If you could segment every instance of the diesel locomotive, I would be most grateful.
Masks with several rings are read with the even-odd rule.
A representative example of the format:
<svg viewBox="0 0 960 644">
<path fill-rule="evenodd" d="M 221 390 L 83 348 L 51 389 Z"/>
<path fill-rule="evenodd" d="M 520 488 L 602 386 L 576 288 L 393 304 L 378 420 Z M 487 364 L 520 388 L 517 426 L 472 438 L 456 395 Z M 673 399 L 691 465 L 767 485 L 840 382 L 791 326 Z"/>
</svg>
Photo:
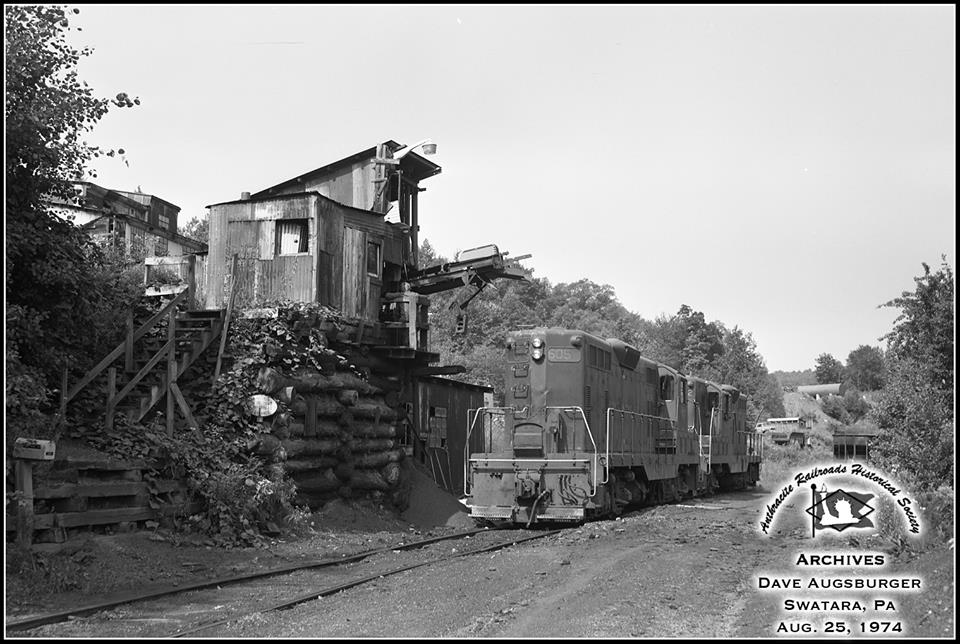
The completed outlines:
<svg viewBox="0 0 960 644">
<path fill-rule="evenodd" d="M 735 489 L 756 484 L 760 475 L 762 441 L 746 417 L 746 398 L 734 387 L 700 379 L 642 356 L 636 348 L 616 339 L 605 340 L 578 330 L 537 328 L 512 332 L 507 339 L 504 406 L 470 410 L 464 478 L 465 491 L 473 518 L 528 526 L 537 522 L 575 522 L 620 514 L 628 505 L 665 503 L 722 489 Z"/>
</svg>

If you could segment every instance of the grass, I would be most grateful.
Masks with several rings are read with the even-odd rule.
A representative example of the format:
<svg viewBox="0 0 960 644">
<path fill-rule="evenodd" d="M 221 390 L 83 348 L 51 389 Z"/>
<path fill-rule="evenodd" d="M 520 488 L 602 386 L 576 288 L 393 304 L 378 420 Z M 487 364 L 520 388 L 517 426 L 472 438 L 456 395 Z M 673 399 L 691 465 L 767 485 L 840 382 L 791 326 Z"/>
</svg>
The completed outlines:
<svg viewBox="0 0 960 644">
<path fill-rule="evenodd" d="M 761 470 L 761 482 L 764 486 L 772 488 L 792 479 L 796 472 L 814 464 L 834 461 L 832 442 L 832 436 L 828 430 L 819 428 L 808 431 L 809 445 L 805 447 L 800 447 L 792 443 L 785 445 L 777 445 L 764 438 L 763 453 L 763 464 Z"/>
</svg>

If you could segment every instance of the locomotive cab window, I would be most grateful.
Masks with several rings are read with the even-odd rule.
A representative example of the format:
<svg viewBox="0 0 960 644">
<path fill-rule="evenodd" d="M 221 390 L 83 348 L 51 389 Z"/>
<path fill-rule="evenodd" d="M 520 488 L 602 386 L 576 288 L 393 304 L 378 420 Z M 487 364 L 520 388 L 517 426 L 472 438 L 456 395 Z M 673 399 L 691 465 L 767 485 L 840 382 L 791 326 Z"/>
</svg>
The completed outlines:
<svg viewBox="0 0 960 644">
<path fill-rule="evenodd" d="M 674 397 L 674 377 L 669 375 L 660 376 L 660 398 L 665 401 L 671 401 Z"/>
<path fill-rule="evenodd" d="M 709 392 L 707 397 L 708 403 L 708 407 L 712 409 L 719 407 L 719 394 L 715 392 Z"/>
</svg>

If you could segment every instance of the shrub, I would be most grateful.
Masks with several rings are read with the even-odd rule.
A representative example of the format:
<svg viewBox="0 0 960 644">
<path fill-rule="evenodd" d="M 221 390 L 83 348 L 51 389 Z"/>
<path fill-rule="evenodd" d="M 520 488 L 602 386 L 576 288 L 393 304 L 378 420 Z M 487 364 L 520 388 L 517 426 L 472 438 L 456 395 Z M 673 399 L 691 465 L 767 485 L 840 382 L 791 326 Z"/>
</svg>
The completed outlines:
<svg viewBox="0 0 960 644">
<path fill-rule="evenodd" d="M 828 395 L 821 403 L 821 408 L 827 416 L 839 421 L 843 424 L 848 424 L 851 420 L 851 415 L 847 410 L 841 397 L 833 395 Z"/>
</svg>

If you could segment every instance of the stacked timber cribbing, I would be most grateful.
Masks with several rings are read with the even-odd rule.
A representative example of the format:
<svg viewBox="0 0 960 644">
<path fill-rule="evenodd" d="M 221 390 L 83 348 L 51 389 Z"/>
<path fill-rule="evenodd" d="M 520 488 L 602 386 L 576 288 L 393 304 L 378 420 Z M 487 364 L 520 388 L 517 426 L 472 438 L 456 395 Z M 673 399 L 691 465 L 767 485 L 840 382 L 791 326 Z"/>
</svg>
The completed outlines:
<svg viewBox="0 0 960 644">
<path fill-rule="evenodd" d="M 197 511 L 200 506 L 188 502 L 186 484 L 171 480 L 147 480 L 144 474 L 148 464 L 137 460 L 118 460 L 75 441 L 63 440 L 58 443 L 56 459 L 52 462 L 37 462 L 33 475 L 31 511 L 25 517 L 30 525 L 26 527 L 30 543 L 63 543 L 72 537 L 88 533 L 123 532 L 144 527 L 146 521 L 161 521 L 175 515 L 184 515 Z M 15 504 L 8 503 L 6 529 L 9 540 L 18 527 Z"/>
<path fill-rule="evenodd" d="M 263 368 L 257 380 L 260 389 L 269 394 L 277 394 L 281 401 L 287 402 L 290 412 L 287 420 L 276 423 L 269 434 L 261 434 L 256 449 L 257 453 L 283 465 L 296 484 L 302 501 L 314 508 L 336 497 L 348 498 L 372 492 L 391 494 L 399 490 L 401 474 L 400 463 L 405 453 L 397 441 L 397 411 L 387 402 L 395 397 L 345 369 L 326 376 L 317 372 L 302 372 L 293 377 L 285 377 L 272 369 Z"/>
</svg>

